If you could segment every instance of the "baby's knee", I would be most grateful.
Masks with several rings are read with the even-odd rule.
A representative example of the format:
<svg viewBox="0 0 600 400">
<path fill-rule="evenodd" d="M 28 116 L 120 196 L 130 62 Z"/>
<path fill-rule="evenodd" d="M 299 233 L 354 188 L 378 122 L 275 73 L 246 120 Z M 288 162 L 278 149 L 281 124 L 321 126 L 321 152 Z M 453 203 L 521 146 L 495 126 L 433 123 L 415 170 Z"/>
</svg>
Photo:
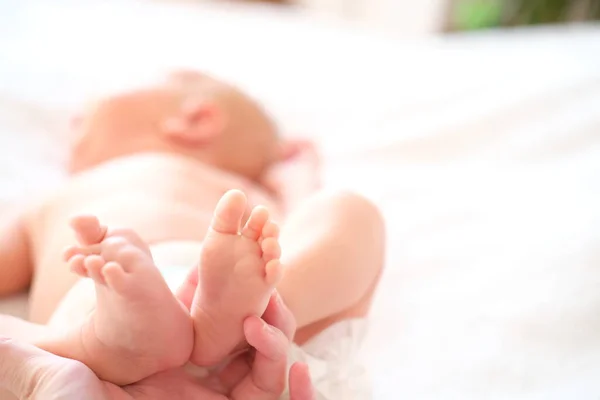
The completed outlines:
<svg viewBox="0 0 600 400">
<path fill-rule="evenodd" d="M 346 224 L 348 229 L 354 230 L 360 233 L 360 234 L 373 240 L 383 242 L 385 238 L 385 224 L 384 219 L 380 210 L 371 200 L 359 194 L 352 192 L 344 191 L 330 194 L 329 200 L 334 211 L 340 214 L 342 221 Z"/>
<path fill-rule="evenodd" d="M 376 230 L 383 230 L 385 224 L 379 208 L 369 199 L 357 193 L 344 191 L 332 194 L 331 200 L 335 203 L 335 207 L 341 212 L 348 215 L 348 217 L 364 226 L 368 226 Z"/>
</svg>

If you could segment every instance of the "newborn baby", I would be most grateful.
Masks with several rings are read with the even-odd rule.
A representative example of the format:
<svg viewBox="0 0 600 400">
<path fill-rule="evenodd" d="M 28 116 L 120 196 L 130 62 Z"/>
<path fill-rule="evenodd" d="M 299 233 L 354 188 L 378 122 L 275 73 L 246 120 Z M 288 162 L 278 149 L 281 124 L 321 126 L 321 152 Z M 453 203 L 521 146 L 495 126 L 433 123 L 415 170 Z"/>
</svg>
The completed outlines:
<svg viewBox="0 0 600 400">
<path fill-rule="evenodd" d="M 231 85 L 200 73 L 182 70 L 150 86 L 124 92 L 99 101 L 74 120 L 69 182 L 52 196 L 30 206 L 5 226 L 0 238 L 0 295 L 7 295 L 31 285 L 30 310 L 33 322 L 48 325 L 36 334 L 35 344 L 55 354 L 84 362 L 103 379 L 123 386 L 160 371 L 179 366 L 188 361 L 201 366 L 213 366 L 243 346 L 242 322 L 248 315 L 261 315 L 275 287 L 299 323 L 292 360 L 306 361 L 312 368 L 314 382 L 324 398 L 355 398 L 358 388 L 341 389 L 351 381 L 339 371 L 360 373 L 344 365 L 352 362 L 365 328 L 365 319 L 383 266 L 384 228 L 377 209 L 365 199 L 349 193 L 312 194 L 317 188 L 317 167 L 313 149 L 308 143 L 285 141 L 279 137 L 274 123 L 256 102 Z M 275 220 L 283 222 L 281 233 Z"/>
</svg>

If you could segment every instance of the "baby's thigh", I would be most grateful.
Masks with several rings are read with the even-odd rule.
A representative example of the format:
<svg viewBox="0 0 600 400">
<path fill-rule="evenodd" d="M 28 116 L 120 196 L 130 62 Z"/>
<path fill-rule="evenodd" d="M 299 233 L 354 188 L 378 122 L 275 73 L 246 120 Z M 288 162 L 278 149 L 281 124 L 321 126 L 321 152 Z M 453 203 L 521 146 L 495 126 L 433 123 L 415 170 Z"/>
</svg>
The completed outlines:
<svg viewBox="0 0 600 400">
<path fill-rule="evenodd" d="M 95 289 L 94 282 L 90 279 L 79 279 L 75 285 L 68 291 L 55 310 L 50 319 L 47 325 L 52 328 L 61 329 L 78 324 L 84 321 L 96 305 Z"/>
</svg>

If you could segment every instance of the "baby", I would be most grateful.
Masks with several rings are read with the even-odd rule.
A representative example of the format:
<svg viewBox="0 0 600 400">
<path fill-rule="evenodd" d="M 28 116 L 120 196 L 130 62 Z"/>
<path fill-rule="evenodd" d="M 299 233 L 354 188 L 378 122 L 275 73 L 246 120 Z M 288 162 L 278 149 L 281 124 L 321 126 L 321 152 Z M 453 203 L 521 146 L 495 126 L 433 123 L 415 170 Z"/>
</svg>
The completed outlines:
<svg viewBox="0 0 600 400">
<path fill-rule="evenodd" d="M 341 395 L 339 385 L 347 385 L 351 377 L 339 375 L 354 355 L 381 271 L 384 257 L 384 225 L 376 208 L 364 198 L 350 193 L 317 193 L 317 164 L 313 148 L 307 142 L 282 140 L 272 120 L 253 100 L 230 84 L 197 72 L 178 71 L 149 86 L 121 93 L 97 102 L 72 122 L 74 138 L 70 161 L 71 178 L 57 193 L 15 215 L 0 233 L 0 297 L 30 286 L 30 320 L 45 326 L 36 333 L 34 342 L 45 350 L 86 363 L 101 378 L 123 386 L 163 370 L 183 365 L 188 360 L 199 366 L 213 366 L 243 346 L 242 322 L 248 315 L 262 315 L 272 291 L 276 289 L 298 322 L 293 358 L 310 364 L 315 384 L 323 396 L 350 399 L 355 395 Z M 323 360 L 327 368 L 314 366 Z M 281 231 L 275 221 L 283 222 Z"/>
</svg>

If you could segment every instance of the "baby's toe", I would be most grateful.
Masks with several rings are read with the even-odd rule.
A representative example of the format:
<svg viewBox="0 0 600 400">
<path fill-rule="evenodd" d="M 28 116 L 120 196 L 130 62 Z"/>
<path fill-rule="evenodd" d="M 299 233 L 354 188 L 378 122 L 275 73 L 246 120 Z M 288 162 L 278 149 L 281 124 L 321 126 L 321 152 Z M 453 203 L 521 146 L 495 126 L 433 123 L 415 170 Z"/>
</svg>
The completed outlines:
<svg viewBox="0 0 600 400">
<path fill-rule="evenodd" d="M 261 249 L 263 254 L 263 260 L 268 263 L 269 261 L 277 259 L 281 256 L 281 248 L 277 239 L 275 238 L 267 238 L 262 241 L 261 245 Z"/>
<path fill-rule="evenodd" d="M 106 263 L 103 257 L 96 255 L 92 255 L 85 258 L 84 263 L 85 268 L 87 271 L 87 275 L 97 283 L 100 284 L 105 284 L 106 282 L 103 276 L 101 271 L 103 267 L 104 267 Z"/>
<path fill-rule="evenodd" d="M 116 262 L 109 262 L 102 268 L 101 272 L 108 286 L 114 290 L 119 293 L 123 293 L 127 291 L 128 279 L 128 275 L 120 264 Z"/>
<path fill-rule="evenodd" d="M 274 286 L 279 283 L 283 276 L 283 269 L 279 259 L 274 259 L 270 261 L 265 265 L 265 280 L 268 285 Z"/>
<path fill-rule="evenodd" d="M 261 236 L 264 228 L 269 218 L 269 213 L 267 208 L 263 206 L 256 206 L 252 211 L 248 220 L 246 224 L 242 230 L 242 235 L 254 241 L 258 240 Z"/>
<path fill-rule="evenodd" d="M 101 225 L 97 217 L 89 215 L 82 215 L 71 218 L 70 225 L 75 232 L 79 242 L 84 245 L 91 245 L 99 243 L 103 240 L 106 234 L 107 230 L 106 226 Z"/>
<path fill-rule="evenodd" d="M 150 249 L 138 233 L 131 229 L 125 228 L 118 228 L 116 229 L 111 229 L 109 236 L 106 240 L 111 240 L 115 238 L 125 244 L 131 245 L 143 251 L 149 255 L 151 255 Z"/>
<path fill-rule="evenodd" d="M 230 190 L 222 196 L 215 208 L 214 215 L 211 224 L 211 229 L 218 233 L 235 235 L 239 233 L 240 226 L 246 207 L 246 197 L 243 192 L 236 190 Z"/>
<path fill-rule="evenodd" d="M 80 254 L 76 254 L 68 258 L 67 262 L 70 270 L 74 273 L 78 275 L 83 277 L 87 277 L 88 275 L 84 263 L 86 257 L 84 255 Z"/>
<path fill-rule="evenodd" d="M 81 255 L 84 256 L 85 254 L 84 250 L 81 247 L 77 246 L 67 246 L 63 251 L 63 252 L 62 256 L 64 261 L 69 262 L 70 262 L 71 258 L 72 258 L 77 255 Z"/>
<path fill-rule="evenodd" d="M 261 235 L 263 239 L 270 238 L 278 238 L 280 233 L 280 230 L 278 225 L 274 222 L 270 220 L 268 220 L 264 225 L 263 229 L 262 230 L 262 235 Z"/>
<path fill-rule="evenodd" d="M 99 255 L 102 250 L 100 243 L 95 245 L 80 247 L 82 246 L 69 246 L 63 250 L 63 260 L 68 262 L 71 258 L 75 256 L 80 255 L 85 257 L 93 255 Z"/>
</svg>

